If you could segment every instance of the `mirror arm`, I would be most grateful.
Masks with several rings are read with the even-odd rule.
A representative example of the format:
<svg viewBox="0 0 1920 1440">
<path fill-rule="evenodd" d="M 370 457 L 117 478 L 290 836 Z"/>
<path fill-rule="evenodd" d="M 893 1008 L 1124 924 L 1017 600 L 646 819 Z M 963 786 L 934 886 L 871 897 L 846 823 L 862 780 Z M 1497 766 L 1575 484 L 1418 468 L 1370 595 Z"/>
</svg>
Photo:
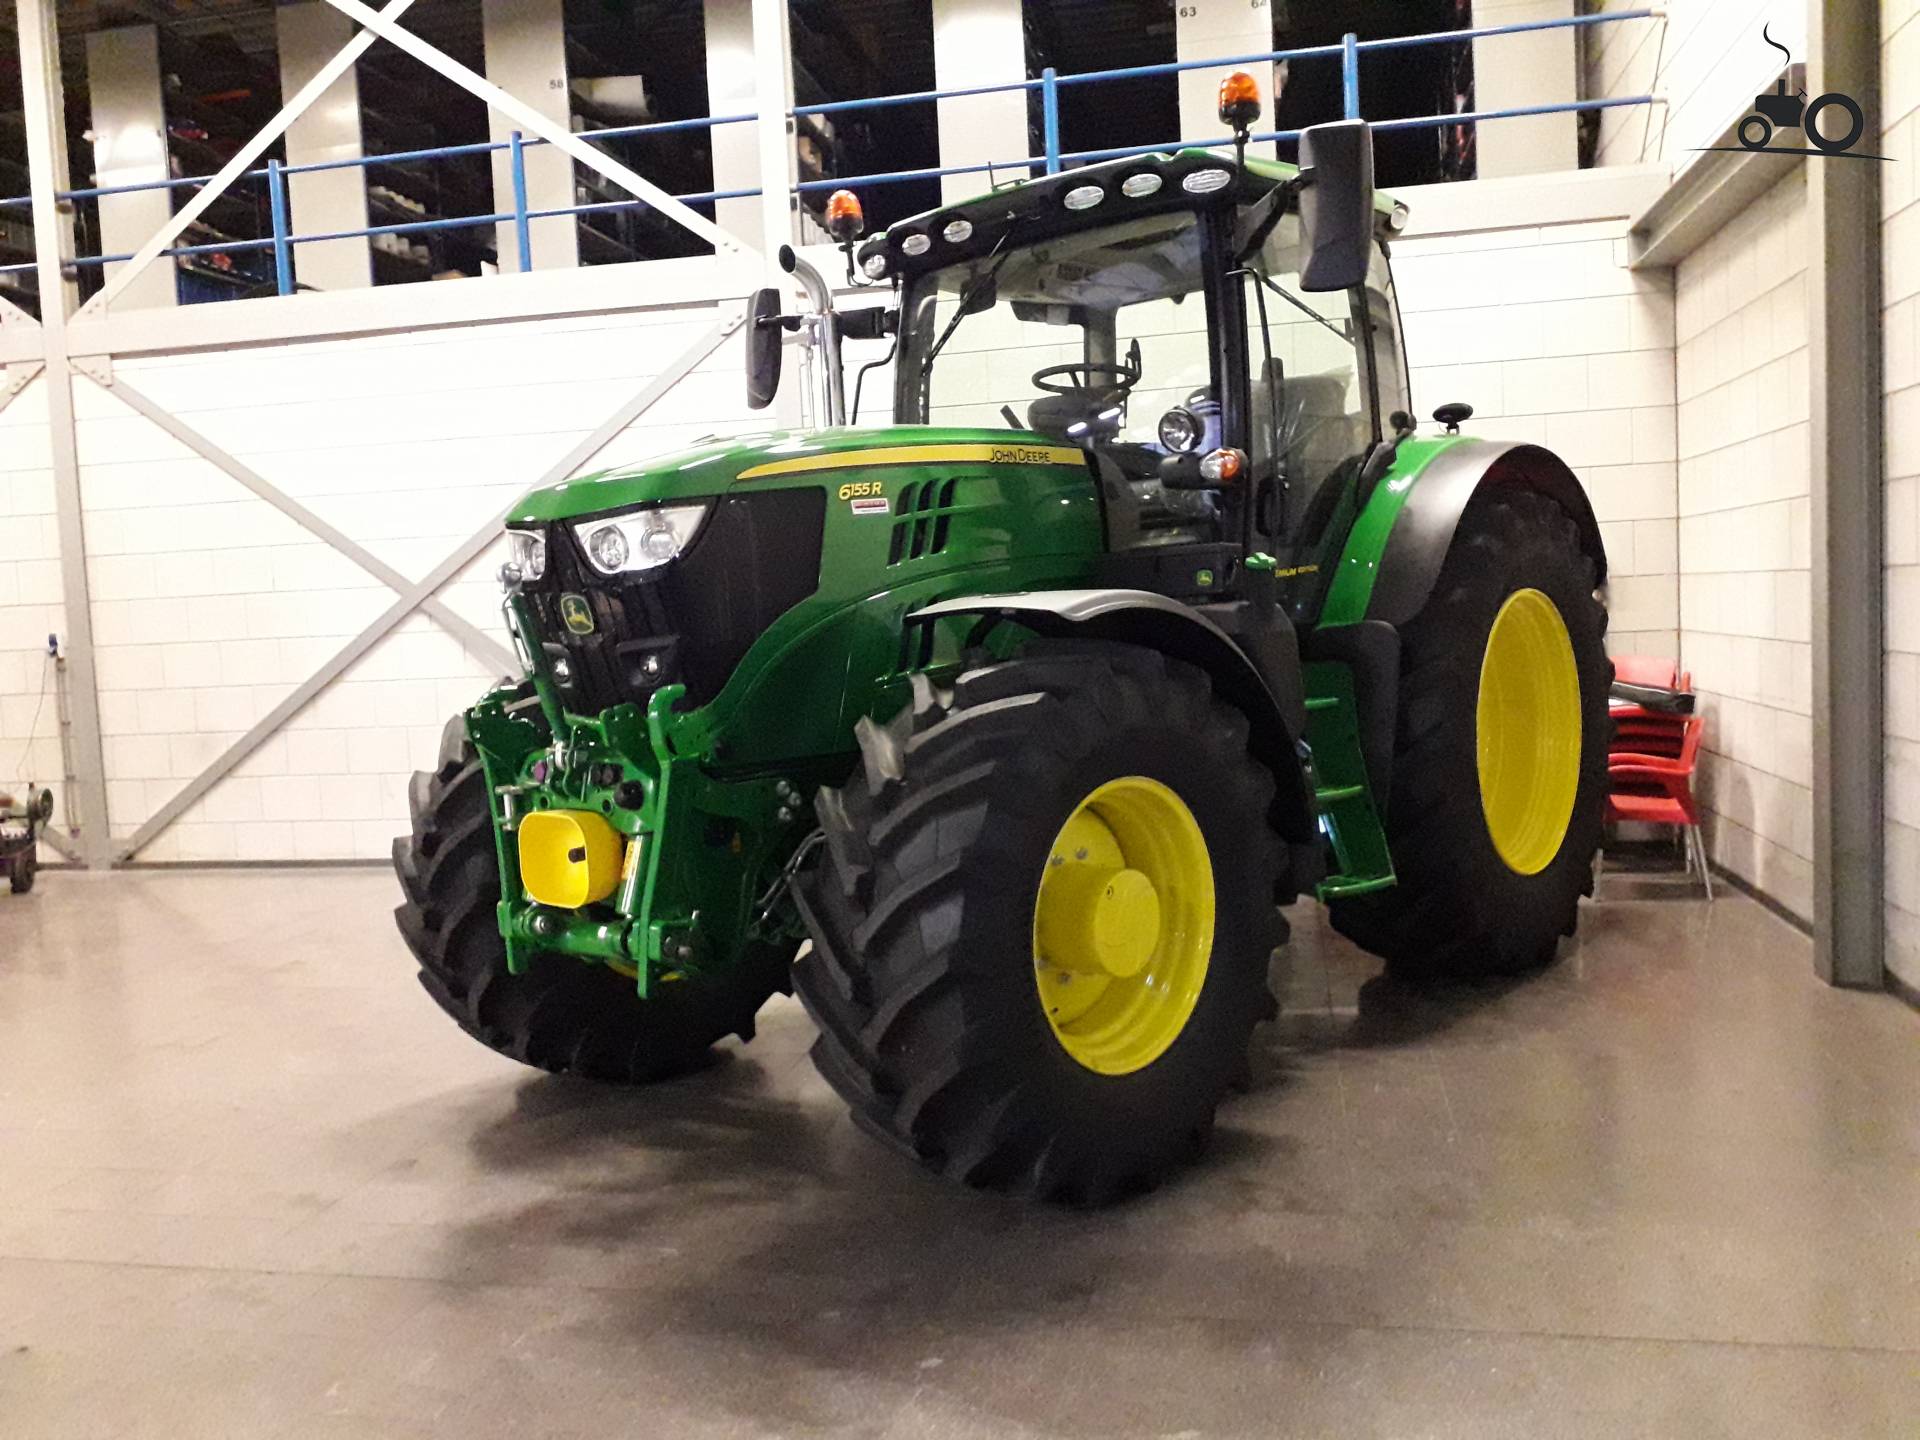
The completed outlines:
<svg viewBox="0 0 1920 1440">
<path fill-rule="evenodd" d="M 835 320 L 830 290 L 816 268 L 799 256 L 789 244 L 781 247 L 778 258 L 782 269 L 799 281 L 819 322 L 815 329 L 822 350 L 827 391 L 826 404 L 828 424 L 837 426 L 846 424 L 846 407 L 838 325 Z"/>
<path fill-rule="evenodd" d="M 1313 171 L 1309 169 L 1299 172 L 1291 179 L 1277 186 L 1248 212 L 1244 233 L 1236 237 L 1235 263 L 1240 264 L 1263 245 L 1286 211 L 1293 198 L 1314 181 Z"/>
</svg>

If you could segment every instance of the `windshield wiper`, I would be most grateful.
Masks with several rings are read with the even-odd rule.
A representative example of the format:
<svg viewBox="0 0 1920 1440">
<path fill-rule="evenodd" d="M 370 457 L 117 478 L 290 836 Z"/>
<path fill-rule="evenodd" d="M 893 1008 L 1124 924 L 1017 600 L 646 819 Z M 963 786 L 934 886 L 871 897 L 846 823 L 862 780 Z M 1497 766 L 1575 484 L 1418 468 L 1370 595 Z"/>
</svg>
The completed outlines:
<svg viewBox="0 0 1920 1440">
<path fill-rule="evenodd" d="M 997 278 L 999 272 L 1013 252 L 1005 247 L 1015 227 L 1010 225 L 1001 236 L 989 258 L 990 265 L 960 292 L 955 313 L 921 363 L 918 378 L 923 386 L 939 353 L 969 313 L 972 305 Z"/>
<path fill-rule="evenodd" d="M 1268 277 L 1252 270 L 1246 270 L 1242 273 L 1250 274 L 1265 288 L 1271 291 L 1348 344 L 1352 344 L 1352 338 L 1349 334 Z"/>
</svg>

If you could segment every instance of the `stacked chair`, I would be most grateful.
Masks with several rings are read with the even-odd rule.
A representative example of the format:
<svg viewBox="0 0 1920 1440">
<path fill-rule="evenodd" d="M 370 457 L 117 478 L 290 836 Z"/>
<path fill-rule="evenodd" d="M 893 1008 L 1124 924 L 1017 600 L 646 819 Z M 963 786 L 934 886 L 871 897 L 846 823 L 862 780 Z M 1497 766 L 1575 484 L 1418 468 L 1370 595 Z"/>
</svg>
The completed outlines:
<svg viewBox="0 0 1920 1440">
<path fill-rule="evenodd" d="M 1635 823 L 1675 826 L 1683 839 L 1688 874 L 1696 867 L 1708 901 L 1713 899 L 1710 873 L 1693 787 L 1703 723 L 1695 709 L 1690 673 L 1679 670 L 1677 662 L 1663 657 L 1615 656 L 1616 677 L 1609 706 L 1616 729 L 1609 750 L 1608 824 Z"/>
</svg>

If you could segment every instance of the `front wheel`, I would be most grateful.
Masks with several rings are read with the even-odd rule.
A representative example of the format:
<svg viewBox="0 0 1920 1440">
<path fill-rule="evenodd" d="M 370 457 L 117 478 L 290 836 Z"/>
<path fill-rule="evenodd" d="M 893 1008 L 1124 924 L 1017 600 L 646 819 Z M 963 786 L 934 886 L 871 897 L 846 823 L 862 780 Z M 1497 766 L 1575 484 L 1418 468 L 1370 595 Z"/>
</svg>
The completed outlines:
<svg viewBox="0 0 1920 1440">
<path fill-rule="evenodd" d="M 796 944 L 750 944 L 726 969 L 659 984 L 643 1001 L 630 974 L 564 955 L 536 953 L 521 974 L 510 973 L 496 915 L 501 885 L 484 771 L 459 716 L 446 727 L 438 769 L 417 774 L 409 791 L 413 831 L 394 843 L 393 857 L 404 900 L 395 912 L 398 927 L 418 963 L 420 983 L 439 1007 L 474 1039 L 505 1056 L 539 1069 L 624 1085 L 661 1079 L 696 1068 L 707 1060 L 711 1047 L 729 1034 L 752 1040 L 756 1013 L 775 991 L 790 991 L 789 966 Z"/>
<path fill-rule="evenodd" d="M 1522 490 L 1476 496 L 1461 519 L 1431 598 L 1402 632 L 1402 674 L 1391 790 L 1384 821 L 1399 883 L 1387 890 L 1331 904 L 1334 928 L 1409 977 L 1511 974 L 1550 962 L 1560 937 L 1574 933 L 1580 897 L 1590 892 L 1604 816 L 1611 666 L 1604 649 L 1605 613 L 1595 595 L 1595 567 L 1568 512 L 1544 496 Z"/>
<path fill-rule="evenodd" d="M 1286 929 L 1272 901 L 1286 851 L 1268 821 L 1275 780 L 1249 753 L 1246 718 L 1213 696 L 1204 672 L 1134 646 L 1037 643 L 1017 658 L 965 670 L 947 691 L 917 679 L 915 700 L 888 726 L 859 725 L 862 762 L 844 789 L 822 791 L 823 860 L 795 886 L 814 946 L 795 968 L 796 989 L 821 1028 L 813 1059 L 865 1129 L 950 1179 L 1089 1205 L 1150 1185 L 1203 1144 L 1224 1091 L 1244 1074 L 1251 1030 L 1273 1011 L 1268 968 Z"/>
<path fill-rule="evenodd" d="M 34 846 L 30 844 L 11 861 L 10 878 L 11 893 L 24 894 L 32 891 L 37 873 L 37 857 Z"/>
</svg>

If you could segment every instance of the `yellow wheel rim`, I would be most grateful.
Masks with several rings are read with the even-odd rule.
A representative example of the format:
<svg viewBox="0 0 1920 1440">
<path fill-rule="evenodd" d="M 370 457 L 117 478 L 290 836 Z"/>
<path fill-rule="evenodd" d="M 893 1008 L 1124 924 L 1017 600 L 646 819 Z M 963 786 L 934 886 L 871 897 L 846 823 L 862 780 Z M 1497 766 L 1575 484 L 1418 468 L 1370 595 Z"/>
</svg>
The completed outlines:
<svg viewBox="0 0 1920 1440">
<path fill-rule="evenodd" d="M 1578 784 L 1582 738 L 1579 677 L 1568 632 L 1559 611 L 1544 593 L 1531 588 L 1514 591 L 1503 604 L 1491 628 L 1482 662 L 1477 709 L 1477 765 L 1482 808 L 1495 849 L 1510 869 L 1525 876 L 1540 872 L 1558 855 L 1571 818 Z"/>
<path fill-rule="evenodd" d="M 1035 978 L 1042 1009 L 1063 1049 L 1079 1064 L 1100 1074 L 1117 1075 L 1140 1070 L 1161 1056 L 1186 1027 L 1204 984 L 1213 945 L 1215 906 L 1213 871 L 1203 833 L 1188 806 L 1167 786 L 1144 776 L 1128 776 L 1102 784 L 1079 803 L 1053 840 L 1037 895 L 1033 928 Z"/>
</svg>

